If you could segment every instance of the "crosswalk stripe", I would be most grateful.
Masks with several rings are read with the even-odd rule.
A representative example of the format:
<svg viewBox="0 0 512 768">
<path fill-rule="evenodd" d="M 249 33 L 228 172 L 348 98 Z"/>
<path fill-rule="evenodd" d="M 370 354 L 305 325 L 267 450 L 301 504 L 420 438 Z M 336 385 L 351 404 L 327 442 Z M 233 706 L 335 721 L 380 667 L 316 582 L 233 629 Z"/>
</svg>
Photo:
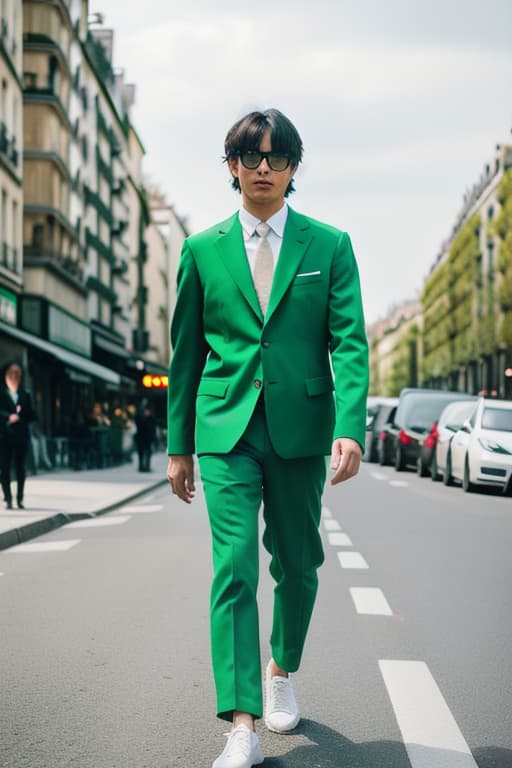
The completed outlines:
<svg viewBox="0 0 512 768">
<path fill-rule="evenodd" d="M 324 529 L 327 531 L 341 531 L 341 527 L 337 520 L 331 519 L 326 519 L 323 521 Z"/>
<path fill-rule="evenodd" d="M 67 528 L 87 528 L 104 527 L 125 524 L 131 517 L 127 515 L 125 516 L 109 516 L 97 518 L 91 518 L 79 520 L 76 521 L 67 525 Z"/>
<path fill-rule="evenodd" d="M 326 507 L 322 507 L 321 512 L 321 513 L 322 518 L 330 518 L 332 515 L 332 513 L 330 509 Z"/>
<path fill-rule="evenodd" d="M 478 768 L 476 763 L 462 734 L 439 688 L 426 664 L 420 661 L 380 660 L 379 665 L 399 726 L 412 768 Z"/>
<path fill-rule="evenodd" d="M 13 553 L 25 553 L 48 552 L 66 551 L 70 549 L 81 541 L 80 539 L 73 539 L 75 540 L 54 541 L 27 543 L 16 545 L 4 551 L 8 554 Z"/>
<path fill-rule="evenodd" d="M 377 588 L 363 587 L 352 587 L 349 590 L 356 608 L 356 610 L 359 614 L 378 615 L 392 616 L 392 612 L 387 600 L 384 595 L 381 589 Z"/>
<path fill-rule="evenodd" d="M 363 556 L 358 552 L 343 552 L 341 551 L 337 553 L 340 564 L 342 568 L 347 569 L 368 569 L 369 566 Z"/>
<path fill-rule="evenodd" d="M 352 542 L 350 538 L 347 534 L 340 532 L 327 533 L 328 537 L 329 544 L 333 546 L 352 546 Z"/>
</svg>

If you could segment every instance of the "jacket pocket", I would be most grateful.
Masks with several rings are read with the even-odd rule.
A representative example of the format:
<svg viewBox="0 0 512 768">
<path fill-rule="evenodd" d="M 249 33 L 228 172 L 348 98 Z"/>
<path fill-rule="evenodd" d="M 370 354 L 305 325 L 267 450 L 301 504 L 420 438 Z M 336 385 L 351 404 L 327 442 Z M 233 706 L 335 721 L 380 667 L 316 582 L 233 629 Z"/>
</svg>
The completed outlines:
<svg viewBox="0 0 512 768">
<path fill-rule="evenodd" d="M 205 378 L 200 381 L 197 393 L 198 396 L 210 396 L 220 398 L 225 398 L 228 390 L 229 384 L 227 381 L 219 379 L 207 379 Z"/>
<path fill-rule="evenodd" d="M 309 285 L 313 283 L 323 283 L 323 278 L 321 274 L 316 275 L 312 275 L 295 277 L 291 284 L 292 288 L 299 287 L 305 285 Z"/>
<path fill-rule="evenodd" d="M 322 377 L 317 377 L 305 379 L 305 383 L 308 396 L 312 397 L 324 394 L 333 391 L 333 382 L 331 376 L 320 376 Z"/>
</svg>

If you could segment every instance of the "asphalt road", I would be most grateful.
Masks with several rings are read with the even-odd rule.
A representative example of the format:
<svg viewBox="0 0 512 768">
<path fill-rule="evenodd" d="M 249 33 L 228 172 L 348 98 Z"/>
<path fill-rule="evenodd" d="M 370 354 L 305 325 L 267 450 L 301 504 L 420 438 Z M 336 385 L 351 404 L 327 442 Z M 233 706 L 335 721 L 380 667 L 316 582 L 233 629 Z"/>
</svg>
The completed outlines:
<svg viewBox="0 0 512 768">
<path fill-rule="evenodd" d="M 512 499 L 490 494 L 467 494 L 406 472 L 365 464 L 359 477 L 342 487 L 325 490 L 322 527 L 326 553 L 316 608 L 301 671 L 293 678 L 304 718 L 295 733 L 283 736 L 268 733 L 260 723 L 257 728 L 269 768 L 512 768 L 512 599 L 510 555 L 512 548 Z M 164 488 L 92 522 L 71 525 L 0 554 L 0 768 L 206 768 L 223 748 L 225 725 L 216 719 L 209 653 L 208 598 L 211 571 L 209 534 L 201 490 L 192 508 L 184 506 Z M 267 659 L 272 590 L 266 554 L 262 551 L 260 598 L 263 660 Z"/>
</svg>

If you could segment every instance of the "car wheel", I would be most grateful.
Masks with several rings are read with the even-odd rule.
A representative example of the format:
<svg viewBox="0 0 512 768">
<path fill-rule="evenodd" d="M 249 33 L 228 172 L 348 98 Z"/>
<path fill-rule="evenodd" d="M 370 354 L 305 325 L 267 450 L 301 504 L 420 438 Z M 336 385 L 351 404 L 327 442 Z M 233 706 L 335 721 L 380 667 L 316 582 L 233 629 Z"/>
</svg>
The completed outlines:
<svg viewBox="0 0 512 768">
<path fill-rule="evenodd" d="M 444 473 L 443 478 L 443 482 L 445 486 L 450 486 L 453 482 L 452 474 L 451 459 L 451 453 L 452 452 L 448 451 L 446 459 L 446 464 Z"/>
<path fill-rule="evenodd" d="M 419 477 L 427 477 L 428 475 L 428 469 L 425 465 L 420 455 L 417 460 L 417 473 Z"/>
<path fill-rule="evenodd" d="M 395 470 L 398 471 L 404 471 L 405 469 L 405 463 L 402 455 L 402 451 L 400 447 L 398 446 L 397 445 L 395 456 Z"/>
<path fill-rule="evenodd" d="M 466 456 L 464 467 L 463 480 L 463 490 L 466 492 L 472 492 L 475 490 L 475 486 L 470 480 L 470 473 L 468 457 Z"/>
<path fill-rule="evenodd" d="M 384 466 L 387 464 L 385 453 L 385 448 L 384 444 L 379 444 L 378 451 L 378 461 L 379 465 Z"/>
<path fill-rule="evenodd" d="M 438 471 L 437 464 L 436 456 L 435 452 L 434 452 L 431 465 L 431 479 L 435 482 L 440 480 L 440 476 Z"/>
</svg>

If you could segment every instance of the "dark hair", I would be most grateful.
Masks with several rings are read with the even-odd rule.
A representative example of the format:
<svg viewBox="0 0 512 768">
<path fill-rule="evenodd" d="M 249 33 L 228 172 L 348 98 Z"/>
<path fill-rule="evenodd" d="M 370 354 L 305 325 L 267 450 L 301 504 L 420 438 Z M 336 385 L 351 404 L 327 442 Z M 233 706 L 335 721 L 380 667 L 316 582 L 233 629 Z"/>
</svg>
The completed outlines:
<svg viewBox="0 0 512 768">
<path fill-rule="evenodd" d="M 279 110 L 273 108 L 261 112 L 255 111 L 250 113 L 234 124 L 228 132 L 225 141 L 225 161 L 245 151 L 257 151 L 264 134 L 269 128 L 273 151 L 289 155 L 291 165 L 296 168 L 302 160 L 303 150 L 303 145 L 300 135 L 290 120 Z M 236 191 L 241 191 L 239 179 L 233 176 L 232 186 Z M 296 190 L 291 179 L 285 193 L 285 197 Z"/>
</svg>

